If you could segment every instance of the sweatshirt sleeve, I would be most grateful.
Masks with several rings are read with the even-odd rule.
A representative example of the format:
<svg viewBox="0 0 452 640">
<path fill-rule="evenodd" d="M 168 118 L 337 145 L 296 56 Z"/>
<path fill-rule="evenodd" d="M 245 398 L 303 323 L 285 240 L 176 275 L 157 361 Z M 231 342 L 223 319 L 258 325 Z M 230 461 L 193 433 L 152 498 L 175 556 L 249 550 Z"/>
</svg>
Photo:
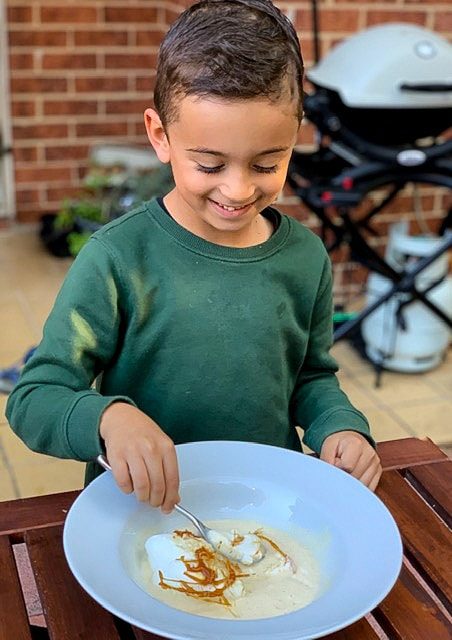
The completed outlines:
<svg viewBox="0 0 452 640">
<path fill-rule="evenodd" d="M 316 453 L 320 453 L 323 442 L 327 436 L 340 431 L 347 430 L 357 431 L 365 436 L 374 447 L 375 443 L 371 436 L 368 422 L 364 415 L 353 406 L 344 392 L 340 389 L 336 374 L 338 367 L 336 362 L 329 352 L 333 342 L 332 274 L 330 260 L 326 255 L 323 271 L 311 319 L 309 338 L 306 355 L 300 371 L 292 401 L 292 420 L 304 430 L 303 442 Z"/>
<path fill-rule="evenodd" d="M 102 243 L 93 237 L 82 250 L 70 269 L 44 327 L 42 341 L 24 368 L 20 380 L 8 398 L 6 414 L 12 428 L 28 447 L 35 451 L 58 457 L 86 461 L 94 459 L 103 450 L 99 432 L 99 424 L 102 413 L 112 403 L 119 400 L 133 404 L 132 399 L 121 396 L 103 396 L 91 387 L 114 356 L 123 326 L 120 298 L 120 283 L 117 266 Z"/>
</svg>

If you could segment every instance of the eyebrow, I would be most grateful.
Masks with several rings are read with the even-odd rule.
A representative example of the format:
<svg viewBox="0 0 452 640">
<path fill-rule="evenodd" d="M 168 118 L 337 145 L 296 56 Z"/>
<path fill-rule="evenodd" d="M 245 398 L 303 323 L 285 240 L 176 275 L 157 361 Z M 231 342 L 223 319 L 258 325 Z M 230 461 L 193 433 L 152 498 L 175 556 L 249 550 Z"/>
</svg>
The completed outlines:
<svg viewBox="0 0 452 640">
<path fill-rule="evenodd" d="M 222 152 L 203 147 L 192 148 L 186 149 L 186 151 L 203 154 L 207 154 L 220 157 L 224 157 L 226 154 L 222 153 Z M 256 157 L 261 156 L 284 152 L 290 148 L 288 147 L 274 147 L 261 152 L 255 155 Z"/>
</svg>

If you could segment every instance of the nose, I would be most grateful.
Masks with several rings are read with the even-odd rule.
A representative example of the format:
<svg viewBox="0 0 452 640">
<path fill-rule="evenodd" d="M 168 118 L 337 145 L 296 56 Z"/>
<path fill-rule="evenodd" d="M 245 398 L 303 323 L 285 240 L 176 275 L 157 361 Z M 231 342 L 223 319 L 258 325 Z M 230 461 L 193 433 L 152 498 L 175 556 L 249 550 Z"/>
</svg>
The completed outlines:
<svg viewBox="0 0 452 640">
<path fill-rule="evenodd" d="M 226 179 L 220 187 L 220 190 L 227 203 L 233 206 L 238 206 L 252 202 L 255 199 L 256 187 L 252 178 L 247 171 L 239 170 L 237 171 L 229 171 Z"/>
</svg>

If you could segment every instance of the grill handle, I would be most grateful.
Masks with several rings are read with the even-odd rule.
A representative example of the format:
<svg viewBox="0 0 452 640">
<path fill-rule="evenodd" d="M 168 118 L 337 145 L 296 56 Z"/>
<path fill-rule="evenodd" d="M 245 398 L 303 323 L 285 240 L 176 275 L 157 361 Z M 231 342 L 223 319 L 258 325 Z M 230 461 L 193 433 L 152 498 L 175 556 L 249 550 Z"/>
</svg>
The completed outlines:
<svg viewBox="0 0 452 640">
<path fill-rule="evenodd" d="M 420 92 L 448 92 L 452 91 L 452 83 L 433 83 L 429 84 L 415 83 L 409 83 L 405 82 L 400 85 L 400 89 L 403 91 Z"/>
</svg>

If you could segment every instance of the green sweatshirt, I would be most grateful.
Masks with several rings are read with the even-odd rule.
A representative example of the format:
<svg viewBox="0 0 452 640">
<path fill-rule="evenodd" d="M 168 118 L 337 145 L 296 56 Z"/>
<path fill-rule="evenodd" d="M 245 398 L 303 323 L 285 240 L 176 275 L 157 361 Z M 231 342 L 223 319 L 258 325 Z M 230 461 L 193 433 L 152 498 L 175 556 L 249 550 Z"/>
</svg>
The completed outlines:
<svg viewBox="0 0 452 640">
<path fill-rule="evenodd" d="M 274 234 L 263 244 L 246 248 L 231 248 L 210 243 L 179 226 L 155 199 L 95 232 L 72 265 L 45 326 L 42 342 L 25 367 L 20 380 L 8 400 L 7 415 L 13 429 L 31 449 L 54 456 L 85 461 L 94 460 L 103 449 L 98 427 L 102 413 L 113 401 L 122 400 L 135 405 L 157 422 L 175 443 L 218 439 L 252 441 L 300 450 L 295 424 L 305 429 L 304 442 L 318 453 L 326 436 L 346 428 L 363 433 L 372 443 L 366 418 L 352 406 L 337 384 L 335 360 L 328 353 L 332 340 L 332 281 L 330 261 L 320 239 L 298 222 L 270 208 L 263 213 L 277 224 Z M 88 481 L 102 470 L 93 463 L 87 471 Z"/>
</svg>

